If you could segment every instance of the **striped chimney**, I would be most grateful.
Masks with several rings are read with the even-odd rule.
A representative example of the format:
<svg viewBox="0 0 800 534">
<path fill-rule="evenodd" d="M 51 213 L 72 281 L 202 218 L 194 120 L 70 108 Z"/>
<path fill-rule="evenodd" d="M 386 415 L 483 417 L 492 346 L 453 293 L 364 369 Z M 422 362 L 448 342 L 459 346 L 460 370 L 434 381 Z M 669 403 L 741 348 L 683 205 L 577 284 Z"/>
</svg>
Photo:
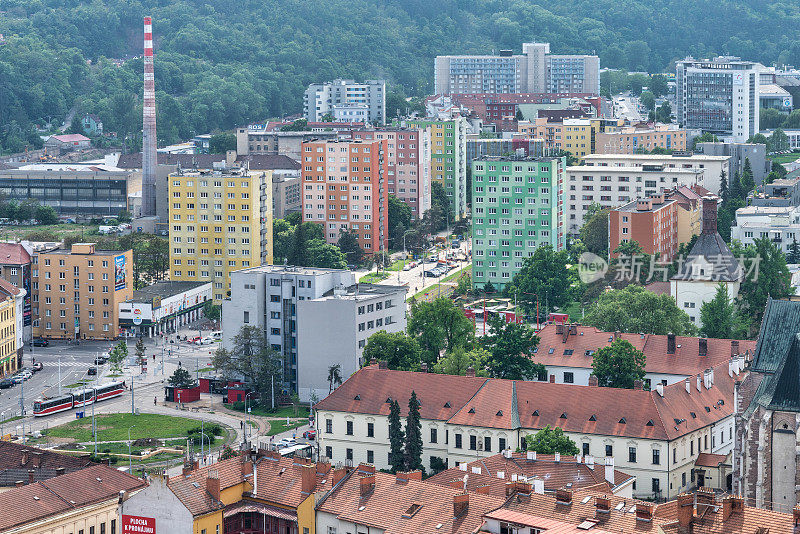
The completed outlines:
<svg viewBox="0 0 800 534">
<path fill-rule="evenodd" d="M 156 216 L 156 178 L 157 156 L 156 131 L 156 112 L 154 78 L 153 55 L 152 18 L 147 15 L 144 19 L 144 85 L 143 108 L 142 179 L 142 216 Z"/>
</svg>

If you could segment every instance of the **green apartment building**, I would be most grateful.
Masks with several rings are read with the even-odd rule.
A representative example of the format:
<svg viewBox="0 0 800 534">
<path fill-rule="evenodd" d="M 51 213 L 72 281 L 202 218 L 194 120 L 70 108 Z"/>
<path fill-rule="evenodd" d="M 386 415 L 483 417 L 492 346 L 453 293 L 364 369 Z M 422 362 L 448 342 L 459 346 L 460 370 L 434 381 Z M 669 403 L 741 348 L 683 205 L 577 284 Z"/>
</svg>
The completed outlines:
<svg viewBox="0 0 800 534">
<path fill-rule="evenodd" d="M 457 119 L 441 121 L 437 120 L 411 120 L 403 121 L 402 126 L 429 129 L 431 138 L 431 180 L 442 184 L 450 201 L 452 220 L 457 220 L 466 215 L 467 209 L 466 197 L 467 177 L 466 141 L 467 121 L 463 117 Z"/>
<path fill-rule="evenodd" d="M 473 288 L 480 289 L 489 281 L 497 289 L 504 287 L 521 268 L 525 257 L 532 256 L 538 246 L 549 244 L 559 251 L 564 247 L 563 214 L 563 192 L 566 163 L 566 157 L 531 157 L 508 156 L 479 159 L 472 162 L 472 245 L 473 257 L 472 276 Z"/>
</svg>

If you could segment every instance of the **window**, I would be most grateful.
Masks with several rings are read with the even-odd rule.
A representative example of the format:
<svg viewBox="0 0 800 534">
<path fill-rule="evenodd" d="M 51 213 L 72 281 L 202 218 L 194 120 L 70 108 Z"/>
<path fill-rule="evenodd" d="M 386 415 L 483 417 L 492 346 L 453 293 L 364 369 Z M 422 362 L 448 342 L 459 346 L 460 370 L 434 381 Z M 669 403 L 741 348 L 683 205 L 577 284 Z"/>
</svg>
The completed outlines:
<svg viewBox="0 0 800 534">
<path fill-rule="evenodd" d="M 564 372 L 564 383 L 574 383 L 574 376 L 573 372 Z"/>
<path fill-rule="evenodd" d="M 477 450 L 477 436 L 473 435 L 469 435 L 469 449 L 472 450 Z"/>
<path fill-rule="evenodd" d="M 351 448 L 347 448 L 346 451 L 346 459 L 352 462 L 353 458 L 353 449 Z"/>
<path fill-rule="evenodd" d="M 686 474 L 685 472 L 681 474 L 681 486 L 686 486 Z"/>
<path fill-rule="evenodd" d="M 656 494 L 660 493 L 660 480 L 657 478 L 653 478 L 652 481 L 652 490 L 654 494 Z"/>
<path fill-rule="evenodd" d="M 655 465 L 660 465 L 660 450 L 658 449 L 653 449 L 652 454 L 653 458 L 652 459 L 652 463 Z"/>
<path fill-rule="evenodd" d="M 436 443 L 438 442 L 437 429 L 435 428 L 431 428 L 430 431 L 430 443 Z"/>
<path fill-rule="evenodd" d="M 326 433 L 330 434 L 331 432 L 332 434 L 332 419 L 326 419 Z"/>
<path fill-rule="evenodd" d="M 374 437 L 374 423 L 370 422 L 368 422 L 367 425 L 367 437 Z"/>
<path fill-rule="evenodd" d="M 245 324 L 249 323 L 249 311 L 244 311 L 243 314 L 243 321 Z"/>
<path fill-rule="evenodd" d="M 100 534 L 106 534 L 106 523 L 101 523 L 100 526 Z"/>
<path fill-rule="evenodd" d="M 374 463 L 374 451 L 372 450 L 367 450 L 367 463 L 372 464 Z"/>
<path fill-rule="evenodd" d="M 632 463 L 636 463 L 637 459 L 637 451 L 636 447 L 629 447 L 629 462 Z"/>
<path fill-rule="evenodd" d="M 608 457 L 612 457 L 613 455 L 613 446 L 611 445 L 606 445 L 605 448 L 605 456 Z"/>
<path fill-rule="evenodd" d="M 506 448 L 506 439 L 504 438 L 498 438 L 499 448 L 500 451 L 504 451 Z"/>
<path fill-rule="evenodd" d="M 347 421 L 346 424 L 346 435 L 353 435 L 353 421 Z"/>
<path fill-rule="evenodd" d="M 325 454 L 328 459 L 331 459 L 332 457 L 332 447 L 326 445 Z"/>
<path fill-rule="evenodd" d="M 457 449 L 461 449 L 462 447 L 462 435 L 460 434 L 455 434 L 455 448 Z"/>
<path fill-rule="evenodd" d="M 488 452 L 492 451 L 491 450 L 491 437 L 489 436 L 485 436 L 484 439 L 484 450 Z"/>
<path fill-rule="evenodd" d="M 116 534 L 116 520 L 114 519 L 111 520 L 110 529 L 110 534 Z"/>
</svg>

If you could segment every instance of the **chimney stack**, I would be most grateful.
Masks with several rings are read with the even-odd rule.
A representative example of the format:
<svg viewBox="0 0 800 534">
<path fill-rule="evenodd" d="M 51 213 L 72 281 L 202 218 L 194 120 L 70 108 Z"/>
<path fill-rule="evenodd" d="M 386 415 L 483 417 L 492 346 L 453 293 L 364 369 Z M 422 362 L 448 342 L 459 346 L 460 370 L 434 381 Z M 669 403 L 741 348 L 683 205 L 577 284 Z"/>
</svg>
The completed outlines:
<svg viewBox="0 0 800 534">
<path fill-rule="evenodd" d="M 703 384 L 705 388 L 706 389 L 710 389 L 712 385 L 711 373 L 711 369 L 705 369 L 703 375 Z"/>
<path fill-rule="evenodd" d="M 698 373 L 696 377 L 696 387 L 698 392 L 700 392 L 702 391 L 701 382 L 702 384 L 701 374 Z"/>
<path fill-rule="evenodd" d="M 733 513 L 741 513 L 743 510 L 743 499 L 741 496 L 729 495 L 723 499 L 722 512 L 722 518 L 723 522 L 728 520 Z M 797 523 L 797 519 L 800 511 L 796 506 L 793 512 L 795 520 L 795 526 Z"/>
<path fill-rule="evenodd" d="M 219 476 L 217 471 L 209 471 L 208 475 L 206 479 L 206 489 L 213 499 L 219 501 L 220 499 L 220 481 Z"/>
<path fill-rule="evenodd" d="M 156 181 L 157 159 L 156 110 L 154 79 L 153 52 L 152 18 L 147 15 L 144 19 L 144 82 L 143 115 L 142 164 L 142 216 L 156 216 Z"/>
<path fill-rule="evenodd" d="M 28 472 L 28 482 L 29 484 L 33 484 L 35 480 L 35 470 L 31 469 L 29 469 Z"/>
<path fill-rule="evenodd" d="M 418 470 L 413 471 L 409 471 L 405 472 L 398 471 L 396 475 L 396 483 L 406 483 L 411 480 L 418 481 L 422 481 L 422 472 Z"/>
<path fill-rule="evenodd" d="M 562 324 L 556 324 L 556 334 L 560 335 L 563 334 L 564 329 L 564 325 Z"/>
<path fill-rule="evenodd" d="M 668 334 L 667 335 L 667 354 L 675 354 L 676 350 L 676 335 L 671 333 L 670 333 Z"/>
<path fill-rule="evenodd" d="M 796 505 L 793 509 L 793 526 L 795 527 L 795 531 L 800 525 L 800 505 Z"/>
<path fill-rule="evenodd" d="M 388 369 L 388 362 L 385 360 L 380 360 L 378 363 L 379 370 L 380 369 Z"/>
<path fill-rule="evenodd" d="M 363 496 L 367 495 L 373 491 L 375 487 L 375 474 L 370 474 L 372 475 L 363 476 L 359 479 L 360 481 L 360 495 Z"/>
<path fill-rule="evenodd" d="M 29 455 L 29 450 L 24 448 L 21 452 L 21 465 L 26 465 L 28 461 Z"/>
<path fill-rule="evenodd" d="M 609 496 L 603 495 L 601 496 L 596 496 L 595 499 L 596 510 L 596 514 L 610 514 L 610 501 Z"/>
<path fill-rule="evenodd" d="M 466 377 L 470 377 L 474 378 L 476 376 L 474 367 L 471 367 L 471 366 L 466 369 L 465 374 Z"/>
<path fill-rule="evenodd" d="M 702 356 L 707 356 L 708 352 L 708 342 L 707 338 L 699 338 L 699 355 Z"/>
<path fill-rule="evenodd" d="M 718 208 L 716 199 L 709 197 L 704 197 L 702 200 L 702 211 L 703 223 L 702 234 L 707 235 L 715 235 L 717 232 L 717 210 Z"/>
<path fill-rule="evenodd" d="M 615 483 L 615 478 L 614 457 L 605 457 L 605 480 L 613 487 Z"/>
<path fill-rule="evenodd" d="M 640 521 L 652 522 L 653 514 L 653 505 L 648 503 L 641 502 L 636 504 L 636 519 Z"/>
<path fill-rule="evenodd" d="M 457 517 L 468 511 L 469 503 L 469 493 L 458 494 L 453 496 L 453 508 L 454 516 Z"/>
<path fill-rule="evenodd" d="M 691 394 L 691 383 L 689 378 L 687 377 L 684 382 L 685 382 L 685 388 L 688 394 Z"/>
<path fill-rule="evenodd" d="M 557 504 L 568 504 L 568 505 L 572 503 L 572 497 L 573 493 L 572 490 L 564 488 L 560 488 L 556 490 L 556 500 Z"/>
<path fill-rule="evenodd" d="M 370 366 L 378 365 L 378 361 L 377 358 L 373 357 L 373 359 L 372 357 L 369 364 L 372 365 Z"/>
<path fill-rule="evenodd" d="M 427 373 L 428 371 L 428 365 L 426 362 L 422 362 L 420 365 L 420 369 L 422 373 Z"/>
<path fill-rule="evenodd" d="M 704 515 L 707 509 L 714 507 L 715 501 L 715 497 L 713 489 L 706 487 L 698 487 L 696 494 L 696 505 L 697 515 L 701 517 Z"/>
<path fill-rule="evenodd" d="M 333 469 L 332 474 L 332 485 L 334 486 L 340 482 L 344 478 L 348 471 L 343 467 L 339 468 Z"/>
<path fill-rule="evenodd" d="M 598 387 L 599 383 L 598 378 L 596 375 L 593 374 L 589 376 L 588 381 L 588 386 L 594 387 Z"/>
<path fill-rule="evenodd" d="M 679 526 L 685 529 L 690 526 L 694 513 L 694 496 L 690 493 L 684 493 L 677 496 L 677 515 Z"/>
<path fill-rule="evenodd" d="M 37 468 L 41 467 L 41 461 L 42 453 L 39 451 L 35 451 L 33 452 L 32 453 L 32 464 L 34 468 Z"/>
<path fill-rule="evenodd" d="M 55 467 L 55 472 L 56 476 L 60 476 L 64 474 L 65 474 L 65 468 L 63 467 L 57 467 L 56 469 Z"/>
<path fill-rule="evenodd" d="M 312 464 L 299 466 L 301 472 L 301 492 L 304 494 L 309 494 L 313 493 L 316 485 L 316 467 Z"/>
<path fill-rule="evenodd" d="M 543 480 L 539 478 L 535 478 L 533 481 L 533 491 L 537 494 L 544 495 L 545 491 L 544 486 L 544 482 Z"/>
<path fill-rule="evenodd" d="M 737 340 L 732 340 L 731 343 L 731 356 L 735 356 L 739 354 L 739 341 Z"/>
<path fill-rule="evenodd" d="M 660 383 L 656 384 L 656 392 L 657 392 L 659 396 L 663 397 L 664 395 L 664 388 L 663 384 L 659 382 Z"/>
</svg>

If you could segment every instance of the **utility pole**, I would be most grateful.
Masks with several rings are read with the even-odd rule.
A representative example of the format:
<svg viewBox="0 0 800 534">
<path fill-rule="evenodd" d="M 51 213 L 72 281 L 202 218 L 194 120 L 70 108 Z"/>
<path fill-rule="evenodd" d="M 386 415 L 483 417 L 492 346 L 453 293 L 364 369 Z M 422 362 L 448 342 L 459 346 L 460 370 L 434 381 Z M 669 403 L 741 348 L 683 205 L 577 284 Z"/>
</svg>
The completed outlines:
<svg viewBox="0 0 800 534">
<path fill-rule="evenodd" d="M 24 378 L 20 384 L 21 388 L 20 393 L 20 408 L 22 419 L 22 442 L 25 443 L 25 424 L 24 401 Z"/>
<path fill-rule="evenodd" d="M 94 387 L 92 395 L 92 427 L 94 446 L 94 455 L 97 456 L 97 437 L 96 428 L 95 409 L 96 391 L 96 387 Z"/>
<path fill-rule="evenodd" d="M 58 393 L 60 397 L 62 393 L 62 386 L 61 381 L 62 383 L 61 370 L 61 354 L 59 354 L 58 367 Z"/>
<path fill-rule="evenodd" d="M 134 387 L 135 381 L 135 374 L 134 376 L 132 372 L 131 377 L 131 414 L 135 416 L 135 407 L 134 409 L 135 399 Z"/>
</svg>

